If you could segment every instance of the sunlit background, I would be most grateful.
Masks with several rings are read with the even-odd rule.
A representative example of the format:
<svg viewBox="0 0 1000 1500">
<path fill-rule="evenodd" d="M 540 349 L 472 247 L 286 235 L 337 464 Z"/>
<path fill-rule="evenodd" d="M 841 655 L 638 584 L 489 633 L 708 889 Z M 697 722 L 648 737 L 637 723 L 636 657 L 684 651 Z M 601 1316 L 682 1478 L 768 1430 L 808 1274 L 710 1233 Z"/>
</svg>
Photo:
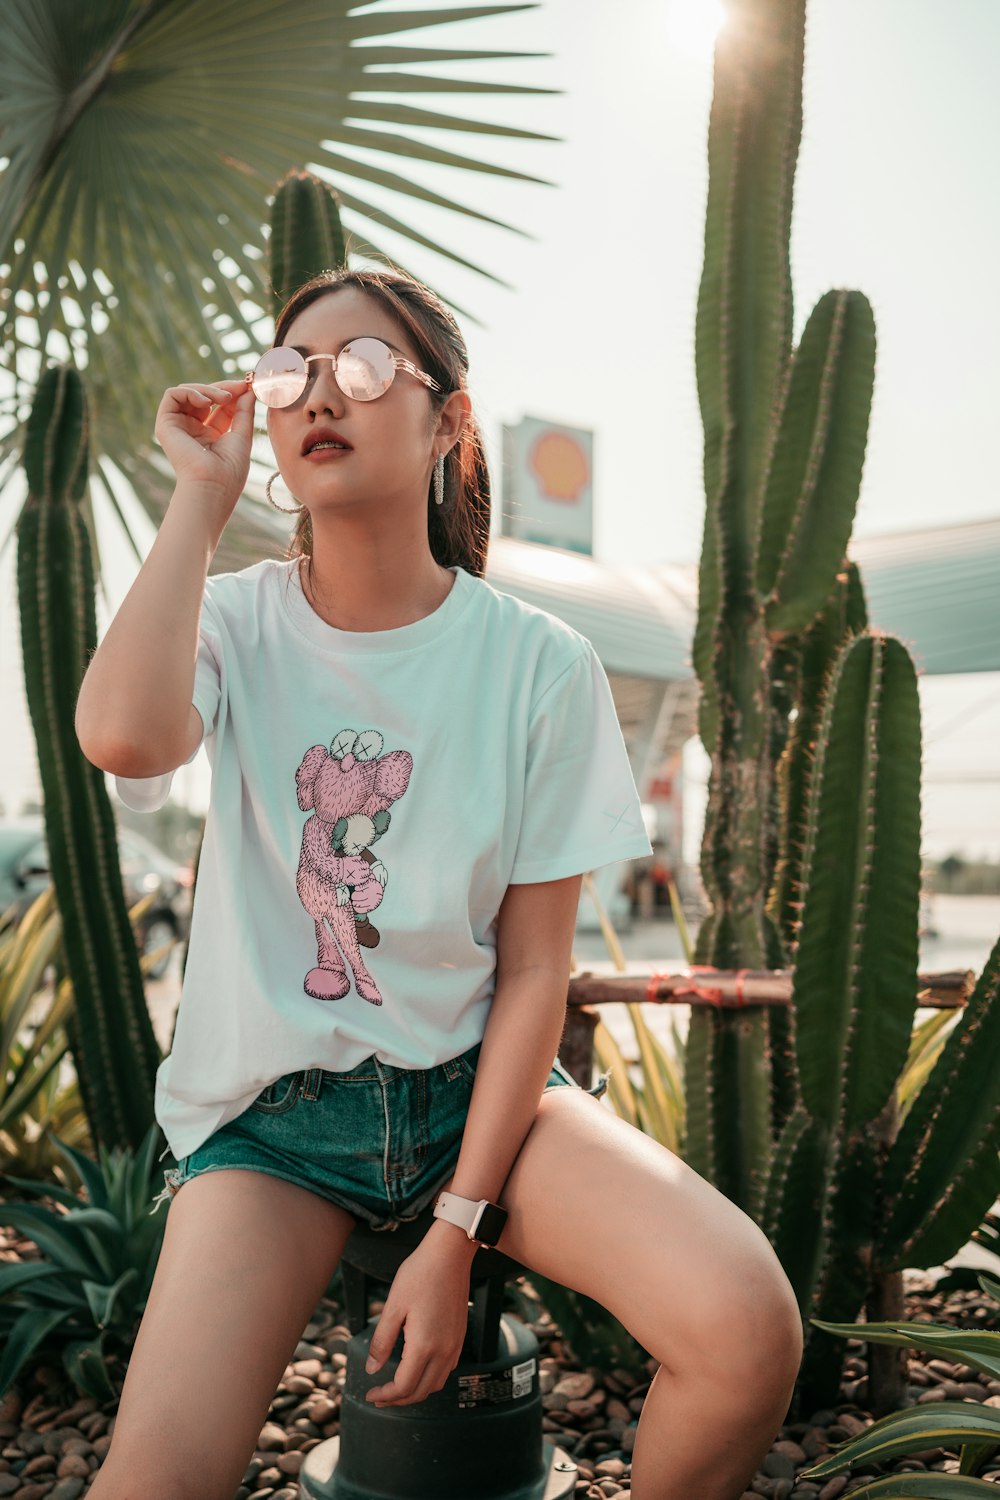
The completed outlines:
<svg viewBox="0 0 1000 1500">
<path fill-rule="evenodd" d="M 461 317 L 472 360 L 472 389 L 499 491 L 500 426 L 533 415 L 594 430 L 595 556 L 606 563 L 697 562 L 703 527 L 702 434 L 694 371 L 695 308 L 702 263 L 713 42 L 725 8 L 709 0 L 545 0 L 537 9 L 410 34 L 415 44 L 551 53 L 499 63 L 434 64 L 436 73 L 530 83 L 566 91 L 547 97 L 492 96 L 456 101 L 470 116 L 525 126 L 563 137 L 561 144 L 468 138 L 469 151 L 558 184 L 553 187 L 407 163 L 409 176 L 527 231 L 515 234 L 420 203 L 405 211 L 414 227 L 441 239 L 509 284 L 493 283 L 383 231 L 384 247 L 475 316 Z M 994 478 L 1000 302 L 995 293 L 1000 226 L 993 157 L 1000 134 L 1000 7 L 988 0 L 810 0 L 807 17 L 803 129 L 796 181 L 792 247 L 795 340 L 817 299 L 831 287 L 858 287 L 874 305 L 878 342 L 874 407 L 855 537 L 997 516 L 1000 507 Z M 1000 673 L 920 679 L 924 718 L 924 853 L 1000 858 Z M 9 812 L 40 794 L 20 675 L 12 545 L 1 563 L 2 697 L 10 719 L 0 740 L 0 792 Z M 134 563 L 106 513 L 98 522 L 116 608 L 134 576 Z M 208 764 L 204 754 L 175 776 L 174 795 L 201 813 L 207 808 Z M 616 381 L 617 351 L 626 343 L 637 379 Z M 399 198 L 369 186 L 370 201 L 401 214 Z M 144 547 L 153 529 L 134 505 L 129 513 Z M 685 852 L 696 860 L 700 829 L 687 821 Z M 696 743 L 687 768 L 694 783 L 701 772 Z M 454 147 L 446 132 L 426 130 L 424 137 Z M 177 378 L 211 379 L 212 371 L 178 371 Z M 0 505 L 0 535 L 14 517 Z"/>
</svg>

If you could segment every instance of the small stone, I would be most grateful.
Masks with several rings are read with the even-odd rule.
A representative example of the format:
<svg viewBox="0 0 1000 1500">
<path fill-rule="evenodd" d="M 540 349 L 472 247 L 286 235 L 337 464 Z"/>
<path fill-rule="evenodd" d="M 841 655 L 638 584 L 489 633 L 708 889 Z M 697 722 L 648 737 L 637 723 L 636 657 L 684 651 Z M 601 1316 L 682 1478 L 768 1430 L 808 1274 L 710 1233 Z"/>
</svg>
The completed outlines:
<svg viewBox="0 0 1000 1500">
<path fill-rule="evenodd" d="M 17 1492 L 16 1500 L 42 1500 L 50 1495 L 52 1491 L 52 1480 L 47 1480 L 22 1486 Z"/>
<path fill-rule="evenodd" d="M 916 1399 L 917 1404 L 929 1404 L 935 1402 L 946 1400 L 945 1392 L 941 1386 L 934 1386 L 922 1392 Z"/>
<path fill-rule="evenodd" d="M 67 1454 L 58 1464 L 57 1473 L 60 1478 L 72 1475 L 77 1475 L 85 1478 L 89 1475 L 90 1471 L 86 1458 L 79 1454 Z"/>
<path fill-rule="evenodd" d="M 72 1475 L 61 1478 L 49 1492 L 50 1500 L 76 1500 L 83 1490 L 85 1482 L 83 1477 Z"/>
<path fill-rule="evenodd" d="M 566 1409 L 574 1415 L 584 1420 L 588 1420 L 594 1416 L 597 1411 L 593 1402 L 589 1400 L 568 1400 Z"/>
<path fill-rule="evenodd" d="M 794 1481 L 790 1478 L 775 1478 L 772 1494 L 773 1500 L 788 1500 L 794 1487 Z"/>
<path fill-rule="evenodd" d="M 761 1472 L 767 1476 L 776 1479 L 794 1479 L 794 1466 L 790 1458 L 783 1454 L 772 1450 L 764 1458 L 760 1466 Z"/>
<path fill-rule="evenodd" d="M 857 1436 L 867 1430 L 870 1423 L 862 1420 L 848 1412 L 842 1412 L 838 1418 L 839 1424 L 845 1429 L 850 1436 Z"/>
<path fill-rule="evenodd" d="M 290 1451 L 281 1455 L 278 1460 L 278 1465 L 283 1474 L 298 1475 L 306 1455 L 300 1451 Z"/>
<path fill-rule="evenodd" d="M 293 1365 L 294 1374 L 300 1376 L 313 1379 L 320 1374 L 323 1367 L 322 1359 L 315 1357 L 296 1360 Z M 320 1353 L 325 1357 L 326 1351 L 321 1349 Z"/>
<path fill-rule="evenodd" d="M 984 1387 L 977 1381 L 963 1380 L 956 1382 L 956 1390 L 959 1397 L 979 1401 L 984 1400 Z"/>
<path fill-rule="evenodd" d="M 17 1474 L 0 1472 L 0 1496 L 6 1496 L 14 1493 L 21 1488 L 21 1477 Z"/>
<path fill-rule="evenodd" d="M 306 1376 L 297 1374 L 291 1376 L 284 1380 L 283 1385 L 288 1392 L 300 1395 L 311 1394 L 314 1388 L 314 1381 Z"/>
<path fill-rule="evenodd" d="M 16 1385 L 11 1385 L 0 1399 L 0 1423 L 16 1423 L 20 1417 L 23 1410 L 23 1398 Z"/>
<path fill-rule="evenodd" d="M 595 1477 L 602 1476 L 619 1479 L 624 1475 L 626 1465 L 620 1459 L 604 1459 L 596 1465 L 594 1471 Z"/>
<path fill-rule="evenodd" d="M 773 1442 L 771 1451 L 782 1454 L 791 1460 L 794 1465 L 803 1465 L 807 1459 L 807 1454 L 799 1443 L 786 1439 Z"/>
<path fill-rule="evenodd" d="M 259 1450 L 265 1451 L 283 1448 L 285 1439 L 284 1429 L 274 1422 L 269 1422 L 264 1425 L 257 1442 L 257 1446 Z"/>
<path fill-rule="evenodd" d="M 596 1383 L 594 1377 L 584 1372 L 564 1375 L 559 1381 L 555 1388 L 556 1392 L 567 1397 L 568 1400 L 579 1400 L 588 1397 L 594 1389 Z"/>
<path fill-rule="evenodd" d="M 819 1500 L 837 1500 L 847 1486 L 848 1476 L 843 1474 L 839 1474 L 831 1477 L 819 1492 Z"/>
<path fill-rule="evenodd" d="M 23 1471 L 25 1475 L 33 1475 L 37 1473 L 47 1473 L 55 1470 L 57 1461 L 53 1455 L 42 1453 L 29 1459 Z"/>
<path fill-rule="evenodd" d="M 325 1396 L 315 1398 L 311 1401 L 307 1410 L 307 1415 L 311 1423 L 321 1426 L 336 1416 L 339 1409 L 338 1404 Z"/>
<path fill-rule="evenodd" d="M 833 1410 L 827 1409 L 819 1409 L 812 1414 L 809 1420 L 809 1425 L 814 1427 L 825 1428 L 829 1426 L 836 1421 L 836 1414 Z"/>
<path fill-rule="evenodd" d="M 259 1474 L 256 1488 L 258 1492 L 265 1488 L 271 1488 L 281 1481 L 282 1475 L 281 1470 L 276 1467 L 268 1467 Z"/>
</svg>

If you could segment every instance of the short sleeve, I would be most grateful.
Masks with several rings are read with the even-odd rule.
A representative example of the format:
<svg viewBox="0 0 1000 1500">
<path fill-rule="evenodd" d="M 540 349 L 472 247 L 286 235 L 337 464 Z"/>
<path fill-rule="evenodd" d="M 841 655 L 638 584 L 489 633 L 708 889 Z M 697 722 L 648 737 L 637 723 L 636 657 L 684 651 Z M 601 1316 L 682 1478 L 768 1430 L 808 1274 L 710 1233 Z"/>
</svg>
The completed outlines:
<svg viewBox="0 0 1000 1500">
<path fill-rule="evenodd" d="M 199 640 L 192 700 L 202 720 L 204 737 L 213 732 L 217 719 L 222 690 L 222 646 L 215 607 L 206 588 L 199 626 Z M 147 778 L 114 777 L 117 796 L 130 809 L 140 812 L 155 812 L 166 803 L 176 769 Z M 201 748 L 201 743 L 183 764 L 188 765 L 195 759 Z"/>
<path fill-rule="evenodd" d="M 607 676 L 591 642 L 584 640 L 584 650 L 542 694 L 532 709 L 529 729 L 524 801 L 519 834 L 509 884 L 545 881 L 591 871 L 614 862 L 652 854 L 642 815 L 641 806 Z"/>
</svg>

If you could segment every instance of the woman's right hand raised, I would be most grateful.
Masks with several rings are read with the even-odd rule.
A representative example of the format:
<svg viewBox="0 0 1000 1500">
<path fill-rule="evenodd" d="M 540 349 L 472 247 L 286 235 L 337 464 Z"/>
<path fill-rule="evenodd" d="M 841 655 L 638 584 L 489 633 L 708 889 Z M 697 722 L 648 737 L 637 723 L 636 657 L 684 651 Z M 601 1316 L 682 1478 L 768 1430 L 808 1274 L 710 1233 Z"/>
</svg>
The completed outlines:
<svg viewBox="0 0 1000 1500">
<path fill-rule="evenodd" d="M 255 403 L 253 389 L 243 380 L 226 379 L 211 384 L 187 383 L 167 388 L 157 411 L 154 434 L 175 472 L 179 486 L 199 492 L 219 509 L 218 521 L 224 527 L 242 494 L 249 472 Z"/>
</svg>

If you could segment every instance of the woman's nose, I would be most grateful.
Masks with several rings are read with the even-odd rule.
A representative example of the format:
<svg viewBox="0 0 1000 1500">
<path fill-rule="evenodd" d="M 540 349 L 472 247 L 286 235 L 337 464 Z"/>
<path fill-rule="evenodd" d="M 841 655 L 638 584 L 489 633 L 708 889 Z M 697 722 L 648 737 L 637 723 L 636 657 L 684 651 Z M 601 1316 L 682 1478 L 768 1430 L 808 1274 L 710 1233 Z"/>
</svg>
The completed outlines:
<svg viewBox="0 0 1000 1500">
<path fill-rule="evenodd" d="M 343 413 L 345 398 L 334 376 L 332 361 L 325 359 L 315 362 L 312 368 L 316 372 L 310 386 L 306 401 L 308 410 L 314 415 L 321 411 L 338 412 Z"/>
</svg>

